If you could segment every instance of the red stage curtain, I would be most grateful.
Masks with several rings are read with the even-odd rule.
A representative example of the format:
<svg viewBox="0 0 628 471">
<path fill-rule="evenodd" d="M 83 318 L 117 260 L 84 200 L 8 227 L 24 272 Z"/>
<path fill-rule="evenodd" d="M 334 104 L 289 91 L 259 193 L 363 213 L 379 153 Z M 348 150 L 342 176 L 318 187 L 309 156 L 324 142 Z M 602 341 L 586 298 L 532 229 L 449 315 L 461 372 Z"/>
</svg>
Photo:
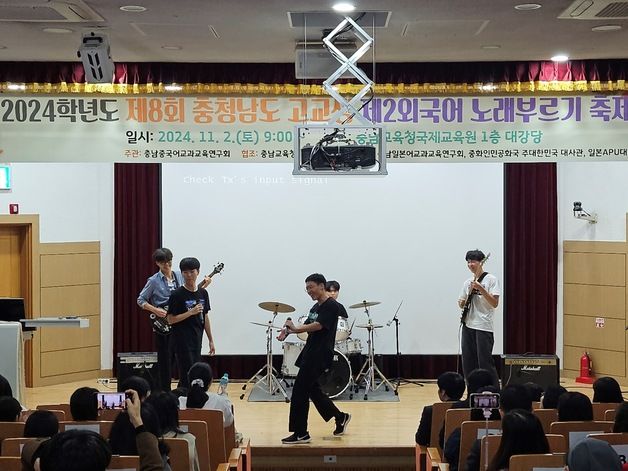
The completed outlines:
<svg viewBox="0 0 628 471">
<path fill-rule="evenodd" d="M 505 253 L 503 290 L 505 295 L 504 316 L 504 352 L 509 353 L 521 353 L 554 354 L 556 350 L 558 233 L 557 212 L 556 163 L 551 163 L 504 164 L 505 193 L 504 198 L 505 224 L 504 237 Z"/>
<path fill-rule="evenodd" d="M 160 164 L 115 164 L 114 213 L 115 254 L 114 263 L 114 366 L 117 352 L 154 351 L 152 334 L 147 312 L 140 309 L 136 303 L 137 296 L 144 285 L 148 276 L 156 272 L 156 267 L 152 261 L 152 252 L 161 245 L 161 211 Z"/>
<path fill-rule="evenodd" d="M 628 79 L 628 60 L 624 59 L 571 61 L 559 64 L 548 61 L 520 62 L 435 63 L 378 63 L 376 71 L 375 83 L 470 83 L 550 81 L 612 81 Z M 244 63 L 222 64 L 194 63 L 116 63 L 115 84 L 173 83 L 241 83 L 296 84 L 300 82 L 294 77 L 294 63 Z M 0 82 L 36 83 L 83 83 L 84 73 L 81 62 L 54 63 L 12 62 L 0 62 Z M 364 64 L 364 70 L 370 75 L 370 64 Z M 322 80 L 309 80 L 308 83 L 321 84 Z"/>
</svg>

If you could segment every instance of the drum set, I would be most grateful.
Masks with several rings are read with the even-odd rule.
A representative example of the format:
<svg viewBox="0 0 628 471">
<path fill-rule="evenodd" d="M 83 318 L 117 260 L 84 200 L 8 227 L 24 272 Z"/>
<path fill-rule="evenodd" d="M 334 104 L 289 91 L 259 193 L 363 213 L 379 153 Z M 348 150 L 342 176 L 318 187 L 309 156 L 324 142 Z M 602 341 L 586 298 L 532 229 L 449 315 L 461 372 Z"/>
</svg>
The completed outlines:
<svg viewBox="0 0 628 471">
<path fill-rule="evenodd" d="M 339 396 L 348 390 L 350 399 L 364 386 L 364 400 L 368 400 L 368 393 L 384 387 L 386 391 L 395 388 L 379 369 L 374 360 L 375 354 L 375 330 L 383 327 L 383 325 L 374 324 L 371 319 L 369 308 L 381 303 L 379 301 L 364 301 L 349 306 L 350 309 L 363 309 L 368 323 L 355 326 L 367 330 L 367 350 L 366 357 L 357 375 L 354 376 L 352 366 L 357 367 L 362 359 L 363 349 L 361 339 L 351 339 L 353 324 L 350 326 L 347 319 L 339 317 L 336 332 L 334 353 L 332 365 L 318 380 L 323 392 L 331 398 Z M 291 305 L 272 301 L 259 303 L 260 308 L 273 313 L 272 319 L 268 323 L 254 322 L 250 323 L 266 328 L 266 347 L 267 353 L 266 364 L 254 375 L 247 382 L 241 389 L 245 390 L 250 383 L 262 387 L 272 395 L 280 392 L 284 397 L 285 401 L 289 402 L 283 383 L 288 385 L 288 380 L 297 376 L 299 369 L 295 363 L 305 345 L 308 333 L 297 333 L 298 341 L 283 341 L 283 359 L 280 375 L 272 364 L 272 351 L 273 329 L 281 330 L 282 326 L 275 325 L 275 319 L 278 313 L 286 314 L 296 311 Z M 298 324 L 304 323 L 308 316 L 298 317 Z M 239 398 L 244 398 L 244 392 Z"/>
</svg>

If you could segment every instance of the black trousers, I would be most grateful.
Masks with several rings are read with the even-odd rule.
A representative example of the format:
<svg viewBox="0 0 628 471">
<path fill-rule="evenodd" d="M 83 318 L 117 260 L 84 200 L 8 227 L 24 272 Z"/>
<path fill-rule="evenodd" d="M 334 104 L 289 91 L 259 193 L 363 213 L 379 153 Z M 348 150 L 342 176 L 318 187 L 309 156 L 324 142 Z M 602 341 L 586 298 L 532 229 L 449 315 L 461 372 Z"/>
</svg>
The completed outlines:
<svg viewBox="0 0 628 471">
<path fill-rule="evenodd" d="M 178 387 L 182 387 L 189 388 L 188 371 L 194 363 L 201 361 L 202 331 L 191 334 L 181 335 L 182 333 L 176 331 L 172 333 L 173 339 L 173 348 L 176 355 L 177 365 L 179 372 L 179 378 Z"/>
<path fill-rule="evenodd" d="M 171 366 L 174 358 L 174 352 L 171 347 L 171 335 L 161 335 L 154 332 L 156 346 L 158 357 L 158 370 L 159 378 L 157 383 L 152 386 L 166 392 L 171 390 L 171 386 L 172 370 Z"/>
<path fill-rule="evenodd" d="M 462 329 L 461 344 L 463 373 L 466 380 L 473 370 L 479 368 L 485 369 L 491 372 L 494 378 L 494 385 L 499 387 L 498 381 L 498 377 L 492 353 L 494 342 L 494 337 L 492 332 L 473 329 L 463 325 Z"/>
<path fill-rule="evenodd" d="M 301 435 L 307 432 L 308 427 L 309 401 L 311 399 L 318 412 L 326 422 L 334 417 L 338 417 L 341 413 L 340 411 L 329 397 L 323 393 L 317 380 L 323 372 L 323 367 L 311 367 L 306 365 L 300 368 L 294 383 L 290 405 L 289 426 L 289 432 L 295 432 Z"/>
</svg>

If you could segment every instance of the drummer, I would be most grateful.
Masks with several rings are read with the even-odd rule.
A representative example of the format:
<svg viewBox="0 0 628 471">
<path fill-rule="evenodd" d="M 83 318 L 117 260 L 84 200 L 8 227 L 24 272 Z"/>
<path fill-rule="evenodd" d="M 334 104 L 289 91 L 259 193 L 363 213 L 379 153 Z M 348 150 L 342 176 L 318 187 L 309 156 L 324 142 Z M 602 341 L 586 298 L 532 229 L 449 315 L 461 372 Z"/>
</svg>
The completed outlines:
<svg viewBox="0 0 628 471">
<path fill-rule="evenodd" d="M 327 294 L 335 300 L 337 300 L 340 288 L 340 283 L 334 280 L 326 281 L 325 288 Z M 341 309 L 338 317 L 348 318 L 348 314 L 346 310 L 342 304 L 340 304 Z"/>
</svg>

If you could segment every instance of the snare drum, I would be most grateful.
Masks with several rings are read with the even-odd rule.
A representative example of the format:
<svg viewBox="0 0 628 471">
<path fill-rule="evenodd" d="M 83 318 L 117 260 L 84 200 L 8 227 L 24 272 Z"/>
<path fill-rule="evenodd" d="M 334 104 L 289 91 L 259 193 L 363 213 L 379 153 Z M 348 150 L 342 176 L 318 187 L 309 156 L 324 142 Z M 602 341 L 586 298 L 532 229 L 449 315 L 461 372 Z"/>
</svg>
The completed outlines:
<svg viewBox="0 0 628 471">
<path fill-rule="evenodd" d="M 345 355 L 352 355 L 361 354 L 362 352 L 361 339 L 348 339 L 340 342 L 336 342 L 335 348 L 339 351 Z"/>
<path fill-rule="evenodd" d="M 352 373 L 349 361 L 340 351 L 334 349 L 334 354 L 332 366 L 319 377 L 318 381 L 320 385 L 322 392 L 326 394 L 329 398 L 334 398 L 342 394 L 349 386 L 352 380 Z"/>
<path fill-rule="evenodd" d="M 298 357 L 302 351 L 304 347 L 304 343 L 300 342 L 283 342 L 283 360 L 281 368 L 281 371 L 284 376 L 291 377 L 296 377 L 298 373 L 299 369 L 295 364 Z"/>
<path fill-rule="evenodd" d="M 338 319 L 335 338 L 336 342 L 342 341 L 348 339 L 350 332 L 350 328 L 348 320 L 345 318 L 339 317 Z M 301 340 L 306 341 L 308 336 L 308 332 L 297 333 L 297 337 Z M 309 316 L 302 316 L 298 318 L 298 324 L 304 324 L 308 317 Z"/>
</svg>

